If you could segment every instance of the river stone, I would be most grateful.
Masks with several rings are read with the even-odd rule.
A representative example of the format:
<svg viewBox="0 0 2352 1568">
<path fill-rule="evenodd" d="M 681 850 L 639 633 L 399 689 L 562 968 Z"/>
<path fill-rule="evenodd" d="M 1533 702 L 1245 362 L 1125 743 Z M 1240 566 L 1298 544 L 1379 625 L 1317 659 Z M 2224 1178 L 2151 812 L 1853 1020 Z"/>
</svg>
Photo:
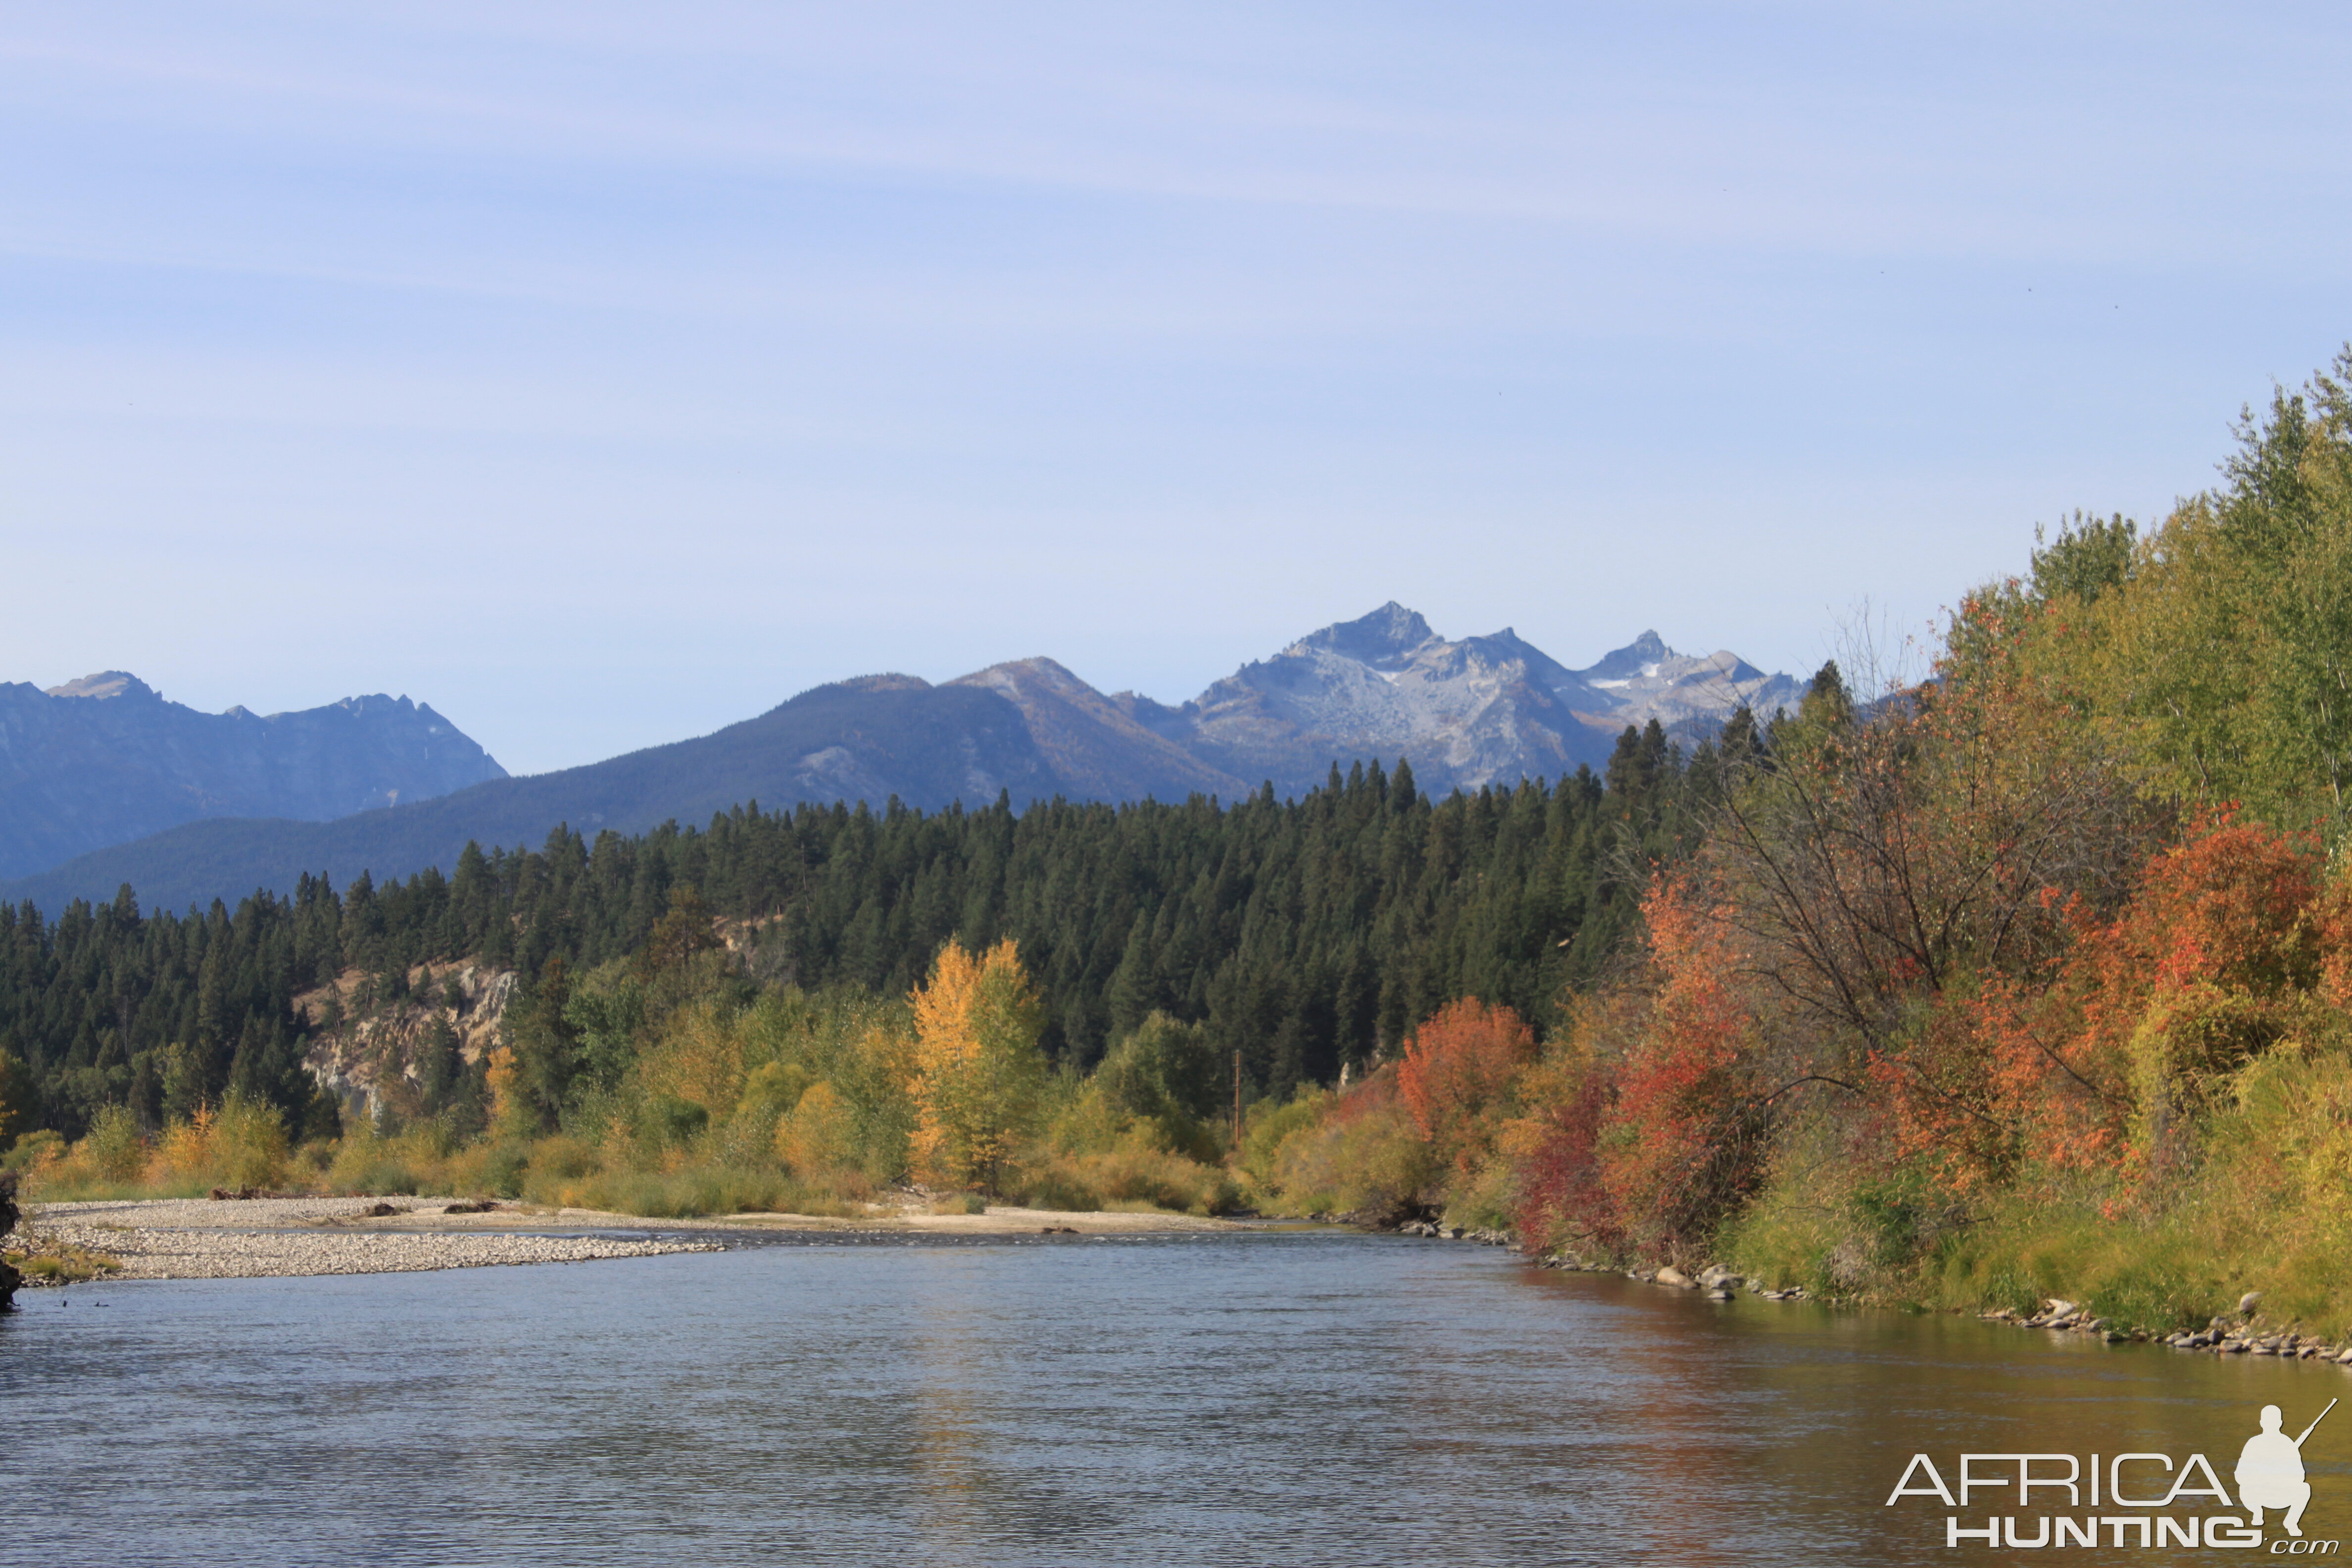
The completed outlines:
<svg viewBox="0 0 2352 1568">
<path fill-rule="evenodd" d="M 1654 1276 L 1655 1281 L 1661 1284 L 1682 1288 L 1696 1288 L 1696 1282 L 1669 1264 L 1661 1268 Z"/>
<path fill-rule="evenodd" d="M 2238 1304 L 2238 1310 L 2241 1315 L 2250 1317 L 2254 1314 L 2262 1300 L 2262 1291 L 2249 1291 L 2242 1295 Z"/>
</svg>

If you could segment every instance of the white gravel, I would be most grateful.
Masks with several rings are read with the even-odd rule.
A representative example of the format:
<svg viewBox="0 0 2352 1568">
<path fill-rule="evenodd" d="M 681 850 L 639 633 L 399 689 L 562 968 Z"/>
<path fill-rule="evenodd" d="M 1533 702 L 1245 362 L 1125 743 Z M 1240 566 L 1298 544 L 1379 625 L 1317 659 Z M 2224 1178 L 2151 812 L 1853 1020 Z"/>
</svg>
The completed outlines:
<svg viewBox="0 0 2352 1568">
<path fill-rule="evenodd" d="M 747 1214 L 681 1221 L 502 1202 L 490 1214 L 446 1215 L 454 1197 L 348 1196 L 233 1200 L 173 1199 L 31 1204 L 14 1246 L 46 1237 L 113 1256 L 123 1267 L 108 1278 L 131 1279 L 358 1274 L 636 1257 L 724 1249 L 708 1238 L 712 1232 L 910 1233 L 979 1235 L 1069 1231 L 1083 1235 L 1119 1235 L 1244 1228 L 1232 1222 L 1163 1213 L 1071 1213 L 992 1206 L 982 1215 L 933 1215 L 904 1205 L 877 1204 L 861 1217 Z M 364 1212 L 382 1203 L 403 1212 L 377 1218 Z"/>
<path fill-rule="evenodd" d="M 577 1211 L 533 1212 L 507 1206 L 482 1215 L 443 1215 L 450 1199 L 346 1197 L 230 1201 L 177 1200 L 39 1205 L 26 1217 L 24 1231 L 110 1255 L 123 1265 L 111 1279 L 142 1279 L 335 1275 L 428 1270 L 509 1264 L 563 1262 L 719 1250 L 713 1243 L 573 1233 L 584 1223 L 639 1233 L 664 1226 Z M 363 1211 L 384 1201 L 408 1213 L 368 1218 Z"/>
</svg>

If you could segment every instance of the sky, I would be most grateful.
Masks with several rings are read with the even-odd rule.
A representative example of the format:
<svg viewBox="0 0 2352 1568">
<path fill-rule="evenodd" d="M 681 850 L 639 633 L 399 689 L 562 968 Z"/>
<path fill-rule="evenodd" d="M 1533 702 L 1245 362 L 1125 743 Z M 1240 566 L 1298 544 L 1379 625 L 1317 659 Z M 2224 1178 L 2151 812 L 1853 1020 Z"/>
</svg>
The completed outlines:
<svg viewBox="0 0 2352 1568">
<path fill-rule="evenodd" d="M 2239 410 L 2325 365 L 2352 334 L 2352 166 L 2341 115 L 2352 37 L 2339 7 L 2307 5 L 1104 4 L 156 5 L 0 3 L 0 675 L 42 686 L 121 668 L 193 707 L 281 711 L 377 690 L 428 701 L 520 773 L 707 732 L 827 680 L 893 668 L 937 680 L 1042 653 L 1097 685 L 1176 701 L 1313 629 L 1399 599 L 1452 637 L 1509 627 L 1573 667 L 1654 627 L 1675 647 L 1807 673 L 1862 624 L 1922 637 L 1970 584 L 2024 566 L 2034 532 L 2078 507 L 2153 520 L 2213 480 Z"/>
</svg>

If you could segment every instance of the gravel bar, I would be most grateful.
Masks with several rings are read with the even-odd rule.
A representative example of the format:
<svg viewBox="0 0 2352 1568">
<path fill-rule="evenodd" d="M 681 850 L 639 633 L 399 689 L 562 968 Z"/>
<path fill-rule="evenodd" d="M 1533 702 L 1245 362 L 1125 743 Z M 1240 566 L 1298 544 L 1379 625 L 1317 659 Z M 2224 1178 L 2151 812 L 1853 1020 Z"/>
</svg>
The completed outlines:
<svg viewBox="0 0 2352 1568">
<path fill-rule="evenodd" d="M 213 1202 L 180 1200 L 42 1205 L 28 1217 L 26 1239 L 60 1241 L 111 1256 L 123 1265 L 110 1279 L 149 1279 L 319 1276 L 418 1271 L 515 1264 L 568 1262 L 722 1250 L 715 1242 L 596 1234 L 547 1234 L 580 1225 L 580 1217 L 504 1210 L 452 1223 L 436 1211 L 454 1200 L 378 1199 L 362 1197 Z M 385 1201 L 404 1212 L 378 1217 L 365 1212 Z M 642 1233 L 650 1226 L 624 1220 L 621 1226 Z M 528 1229 L 493 1228 L 483 1220 Z M 619 1216 L 597 1215 L 609 1227 Z"/>
</svg>

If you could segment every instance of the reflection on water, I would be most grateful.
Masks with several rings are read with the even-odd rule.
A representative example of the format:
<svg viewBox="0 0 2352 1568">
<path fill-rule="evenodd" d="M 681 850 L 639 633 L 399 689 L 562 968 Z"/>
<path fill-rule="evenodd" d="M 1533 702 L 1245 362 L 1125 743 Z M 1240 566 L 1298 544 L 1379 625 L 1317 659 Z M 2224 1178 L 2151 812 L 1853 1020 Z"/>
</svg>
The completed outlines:
<svg viewBox="0 0 2352 1568">
<path fill-rule="evenodd" d="M 776 1245 L 717 1255 L 341 1279 L 165 1282 L 39 1293 L 0 1330 L 0 1563 L 1193 1564 L 1853 1563 L 2045 1560 L 1975 1544 L 1949 1552 L 1933 1499 L 1882 1506 L 1912 1453 L 2009 1452 L 2207 1454 L 2225 1479 L 2262 1404 L 2283 1405 L 2293 1432 L 2352 1380 L 2336 1368 L 2101 1345 L 1955 1319 L 1846 1313 L 1745 1300 L 1725 1306 L 1618 1279 L 1546 1275 L 1493 1250 L 1385 1237 L 1274 1235 Z M 2312 1438 L 2310 1537 L 2352 1539 L 2352 1419 Z M 1965 1524 L 2000 1507 L 1979 1492 Z"/>
</svg>

